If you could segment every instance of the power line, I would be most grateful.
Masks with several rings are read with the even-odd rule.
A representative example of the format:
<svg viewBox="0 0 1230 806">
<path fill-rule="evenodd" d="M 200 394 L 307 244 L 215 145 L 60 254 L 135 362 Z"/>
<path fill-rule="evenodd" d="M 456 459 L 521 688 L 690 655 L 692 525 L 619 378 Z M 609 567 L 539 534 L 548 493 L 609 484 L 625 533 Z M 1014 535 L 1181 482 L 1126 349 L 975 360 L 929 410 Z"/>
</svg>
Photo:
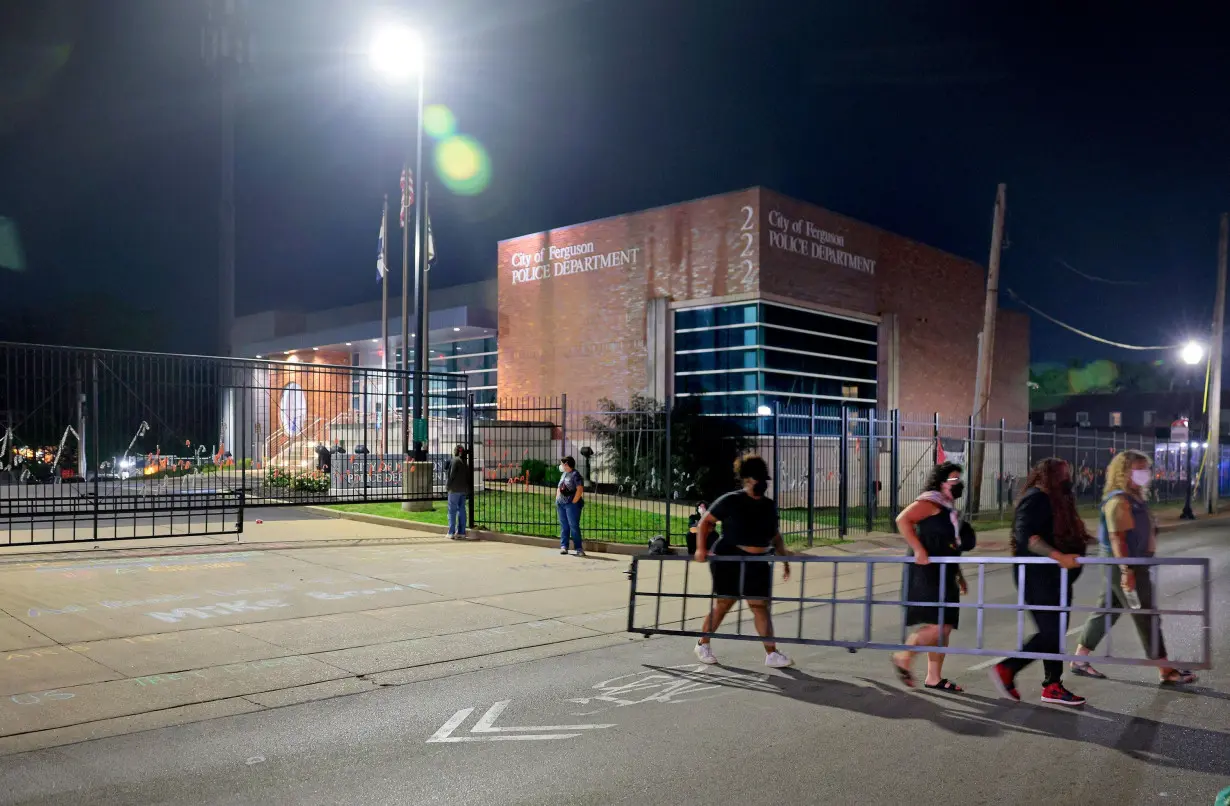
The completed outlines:
<svg viewBox="0 0 1230 806">
<path fill-rule="evenodd" d="M 1014 300 L 1035 314 L 1071 332 L 1096 342 L 1123 349 L 1138 351 L 1166 351 L 1178 349 L 1183 345 L 1143 346 L 1126 344 L 1106 339 L 1086 332 L 1059 320 L 1049 315 L 1026 302 L 1017 295 L 1013 289 L 1009 288 L 1005 291 Z"/>
<path fill-rule="evenodd" d="M 1053 259 L 1059 264 L 1073 273 L 1087 280 L 1111 285 L 1124 286 L 1139 286 L 1147 284 L 1142 281 L 1118 280 L 1099 277 L 1085 273 L 1077 269 L 1058 257 Z"/>
</svg>

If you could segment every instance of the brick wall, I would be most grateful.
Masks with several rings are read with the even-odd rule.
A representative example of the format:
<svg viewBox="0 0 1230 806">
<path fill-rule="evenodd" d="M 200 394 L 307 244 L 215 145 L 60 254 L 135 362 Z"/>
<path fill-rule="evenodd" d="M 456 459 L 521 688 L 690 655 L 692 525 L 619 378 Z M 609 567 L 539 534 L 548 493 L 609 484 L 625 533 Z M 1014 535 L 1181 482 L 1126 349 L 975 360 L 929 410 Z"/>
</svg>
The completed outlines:
<svg viewBox="0 0 1230 806">
<path fill-rule="evenodd" d="M 589 403 L 605 396 L 622 400 L 646 388 L 646 301 L 663 295 L 679 301 L 762 293 L 874 318 L 894 312 L 898 329 L 898 408 L 913 415 L 939 411 L 949 418 L 967 417 L 973 404 L 973 388 L 986 273 L 978 264 L 771 191 L 756 188 L 503 241 L 498 250 L 500 396 L 569 394 L 569 399 Z M 1028 413 L 1028 318 L 1001 310 L 997 327 L 991 418 L 1023 423 Z M 887 383 L 887 361 L 880 362 L 881 397 Z"/>
<path fill-rule="evenodd" d="M 269 377 L 269 420 L 271 432 L 283 429 L 280 409 L 287 384 L 296 383 L 303 389 L 305 404 L 305 421 L 297 441 L 314 444 L 318 441 L 332 442 L 332 438 L 326 426 L 350 408 L 350 373 L 336 367 L 349 365 L 350 357 L 347 352 L 313 351 L 310 357 L 300 353 L 301 360 L 284 364 L 270 364 Z M 277 436 L 270 452 L 275 455 L 290 441 L 284 436 Z M 307 455 L 304 450 L 296 449 L 296 459 Z M 320 365 L 335 365 L 327 368 Z"/>
<path fill-rule="evenodd" d="M 759 287 L 759 221 L 755 215 L 756 191 L 750 190 L 587 223 L 501 242 L 498 248 L 498 306 L 499 396 L 568 394 L 571 399 L 589 404 L 603 397 L 625 400 L 646 387 L 646 302 L 661 295 L 681 300 L 756 293 Z"/>
</svg>

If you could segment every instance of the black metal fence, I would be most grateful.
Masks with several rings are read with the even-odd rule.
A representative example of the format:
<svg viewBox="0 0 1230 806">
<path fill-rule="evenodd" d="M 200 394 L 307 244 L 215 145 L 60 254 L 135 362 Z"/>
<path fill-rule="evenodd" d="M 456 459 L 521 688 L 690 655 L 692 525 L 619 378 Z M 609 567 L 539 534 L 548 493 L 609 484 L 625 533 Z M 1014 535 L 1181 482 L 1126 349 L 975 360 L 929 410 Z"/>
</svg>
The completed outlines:
<svg viewBox="0 0 1230 806">
<path fill-rule="evenodd" d="M 444 473 L 455 444 L 471 444 L 471 405 L 464 375 L 428 374 L 423 385 L 427 416 L 414 425 L 402 416 L 414 373 L 345 365 L 347 354 L 320 354 L 285 362 L 108 351 L 3 343 L 0 354 L 0 544 L 34 543 L 240 532 L 245 506 L 417 501 L 444 498 Z M 417 448 L 418 462 L 406 462 L 405 445 Z"/>
<path fill-rule="evenodd" d="M 1116 452 L 1131 448 L 1155 457 L 1154 499 L 1162 502 L 1181 501 L 1192 478 L 1197 499 L 1202 493 L 1202 442 L 1169 443 L 1110 431 L 1012 427 L 1003 422 L 980 426 L 935 414 L 919 416 L 851 407 L 809 405 L 766 411 L 755 417 L 729 420 L 640 400 L 628 407 L 571 405 L 566 397 L 500 401 L 495 408 L 481 410 L 475 421 L 476 522 L 493 530 L 552 537 L 559 533 L 555 494 L 560 456 L 573 455 L 588 489 L 580 525 L 587 539 L 636 543 L 664 534 L 676 545 L 683 543 L 696 502 L 714 496 L 731 485 L 730 461 L 741 452 L 756 451 L 771 464 L 772 494 L 779 505 L 782 533 L 788 543 L 799 545 L 869 533 L 893 531 L 896 514 L 919 494 L 937 460 L 949 460 L 969 467 L 973 447 L 983 451 L 981 484 L 967 483 L 968 496 L 978 487 L 978 501 L 965 500 L 967 515 L 987 529 L 1010 524 L 1013 502 L 1035 461 L 1054 455 L 1072 464 L 1077 500 L 1091 516 L 1102 496 L 1107 466 Z"/>
</svg>

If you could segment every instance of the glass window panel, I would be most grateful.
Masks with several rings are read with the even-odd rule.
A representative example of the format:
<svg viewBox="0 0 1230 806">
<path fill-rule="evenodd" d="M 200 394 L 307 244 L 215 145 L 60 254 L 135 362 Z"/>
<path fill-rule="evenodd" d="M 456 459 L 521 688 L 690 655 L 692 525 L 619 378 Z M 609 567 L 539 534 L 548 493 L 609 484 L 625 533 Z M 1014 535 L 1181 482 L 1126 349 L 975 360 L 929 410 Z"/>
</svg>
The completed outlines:
<svg viewBox="0 0 1230 806">
<path fill-rule="evenodd" d="M 764 372 L 762 389 L 767 392 L 783 392 L 799 395 L 820 396 L 840 398 L 853 396 L 874 400 L 876 396 L 876 386 L 873 380 L 854 384 L 847 382 L 826 379 L 769 372 Z M 855 389 L 856 395 L 844 394 L 851 388 Z"/>
<path fill-rule="evenodd" d="M 877 376 L 877 365 L 871 364 L 772 350 L 764 350 L 763 368 L 796 371 L 819 375 L 826 375 L 860 379 L 875 380 Z"/>
<path fill-rule="evenodd" d="M 767 304 L 763 306 L 762 322 L 821 333 L 826 333 L 853 338 L 876 341 L 878 328 L 876 324 L 859 322 L 820 313 Z"/>
<path fill-rule="evenodd" d="M 675 312 L 675 330 L 723 326 L 737 324 L 750 324 L 758 321 L 758 304 L 754 303 L 707 308 L 679 310 Z"/>
<path fill-rule="evenodd" d="M 754 349 L 729 350 L 700 353 L 688 353 L 675 356 L 675 372 L 690 372 L 723 369 L 754 369 L 759 367 L 759 350 Z"/>
<path fill-rule="evenodd" d="M 677 333 L 675 337 L 675 351 L 682 351 L 712 349 L 732 347 L 756 346 L 758 342 L 758 327 L 752 327 L 691 332 L 687 333 Z"/>
<path fill-rule="evenodd" d="M 713 374 L 677 376 L 676 383 L 676 392 L 693 394 L 697 393 L 755 391 L 757 387 L 757 372 L 722 372 Z"/>
<path fill-rule="evenodd" d="M 853 342 L 847 340 L 782 330 L 766 326 L 763 330 L 763 343 L 767 346 L 772 346 L 836 356 L 856 358 L 874 361 L 878 358 L 876 345 Z"/>
</svg>

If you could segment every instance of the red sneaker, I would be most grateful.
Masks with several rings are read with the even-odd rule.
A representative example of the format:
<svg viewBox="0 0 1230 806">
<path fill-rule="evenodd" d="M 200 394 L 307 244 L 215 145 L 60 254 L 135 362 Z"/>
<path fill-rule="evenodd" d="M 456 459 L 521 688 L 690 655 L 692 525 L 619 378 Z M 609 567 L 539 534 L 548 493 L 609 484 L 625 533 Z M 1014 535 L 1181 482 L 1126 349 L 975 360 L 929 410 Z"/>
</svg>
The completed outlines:
<svg viewBox="0 0 1230 806">
<path fill-rule="evenodd" d="M 1073 707 L 1077 707 L 1085 705 L 1087 700 L 1069 691 L 1060 683 L 1054 683 L 1043 686 L 1041 698 L 1042 702 Z"/>
<path fill-rule="evenodd" d="M 1001 696 L 1017 701 L 1021 699 L 1019 692 L 1015 686 L 1014 674 L 1001 662 L 988 670 L 990 679 L 992 683 Z"/>
</svg>

